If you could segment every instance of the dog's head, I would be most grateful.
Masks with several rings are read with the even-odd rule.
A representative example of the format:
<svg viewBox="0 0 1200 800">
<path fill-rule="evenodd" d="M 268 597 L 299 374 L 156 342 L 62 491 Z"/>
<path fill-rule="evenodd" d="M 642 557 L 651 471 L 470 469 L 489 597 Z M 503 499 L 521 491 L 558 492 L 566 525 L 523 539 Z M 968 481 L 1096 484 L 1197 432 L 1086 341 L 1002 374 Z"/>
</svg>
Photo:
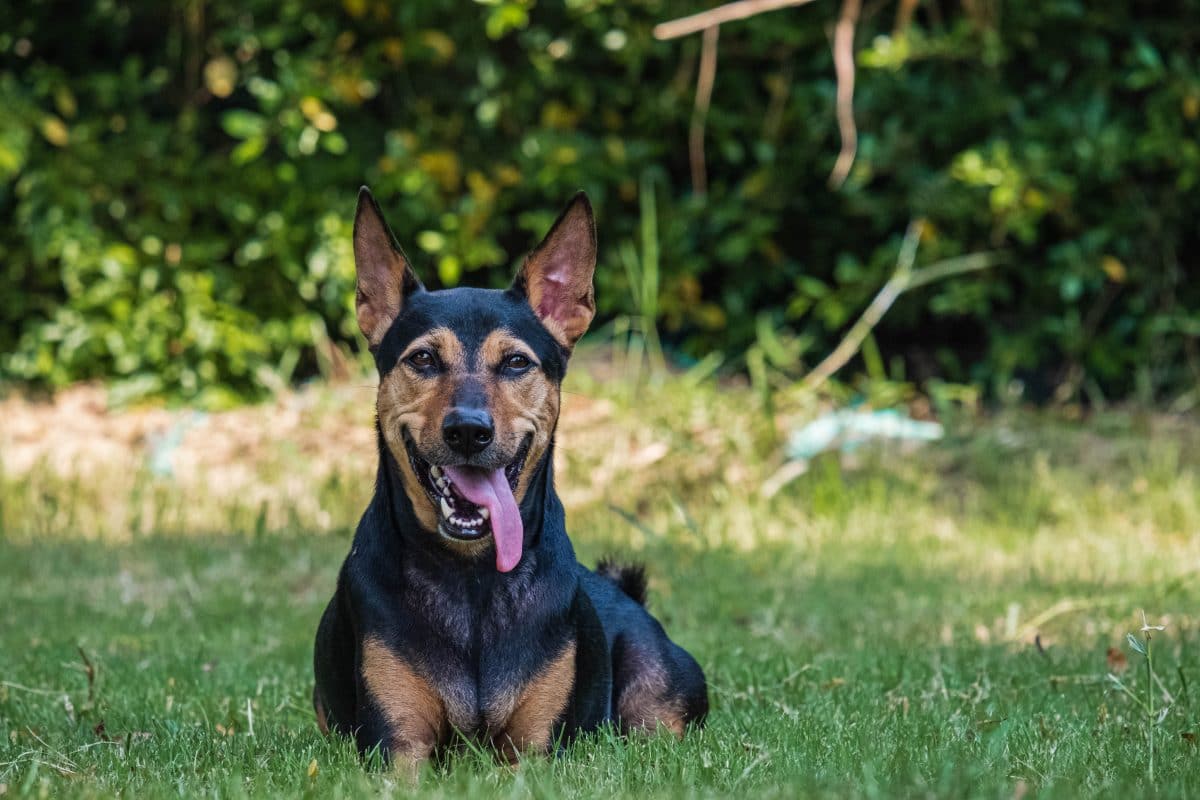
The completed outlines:
<svg viewBox="0 0 1200 800">
<path fill-rule="evenodd" d="M 365 187 L 360 193 L 354 228 L 354 247 L 357 275 L 356 309 L 359 326 L 367 339 L 381 374 L 376 408 L 383 441 L 399 467 L 404 490 L 423 529 L 463 552 L 480 552 L 494 542 L 497 568 L 506 573 L 520 562 L 524 537 L 519 505 L 549 451 L 559 413 L 560 387 L 571 351 L 591 321 L 595 309 L 592 281 L 596 258 L 595 228 L 587 196 L 578 194 L 525 262 L 509 290 L 457 289 L 426 292 L 392 234 L 372 196 Z"/>
</svg>

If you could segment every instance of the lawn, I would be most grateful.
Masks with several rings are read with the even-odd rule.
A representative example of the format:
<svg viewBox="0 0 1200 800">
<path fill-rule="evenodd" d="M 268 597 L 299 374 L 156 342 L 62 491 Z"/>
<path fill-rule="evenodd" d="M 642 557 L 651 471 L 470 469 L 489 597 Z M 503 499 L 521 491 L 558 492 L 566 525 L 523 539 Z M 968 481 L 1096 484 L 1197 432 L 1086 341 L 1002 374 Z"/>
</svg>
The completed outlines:
<svg viewBox="0 0 1200 800">
<path fill-rule="evenodd" d="M 372 482 L 369 386 L 316 387 L 267 405 L 204 417 L 160 410 L 113 417 L 83 403 L 45 410 L 5 401 L 0 432 L 0 792 L 9 796 L 355 796 L 392 793 L 458 797 L 769 796 L 926 796 L 985 797 L 1200 795 L 1200 494 L 1196 471 L 1200 425 L 1163 417 L 1111 411 L 1085 421 L 1018 410 L 947 415 L 948 438 L 919 449 L 871 449 L 820 458 L 780 488 L 779 435 L 813 409 L 777 408 L 771 419 L 747 389 L 674 379 L 641 388 L 574 375 L 565 407 L 558 479 L 576 548 L 587 564 L 610 552 L 629 553 L 650 565 L 652 609 L 707 670 L 713 707 L 708 727 L 683 741 L 595 735 L 556 759 L 527 761 L 514 771 L 471 753 L 426 771 L 417 787 L 377 767 L 364 769 L 349 743 L 319 736 L 310 706 L 312 634 Z M 1153 626 L 1154 683 L 1126 634 L 1142 636 L 1143 613 Z"/>
</svg>

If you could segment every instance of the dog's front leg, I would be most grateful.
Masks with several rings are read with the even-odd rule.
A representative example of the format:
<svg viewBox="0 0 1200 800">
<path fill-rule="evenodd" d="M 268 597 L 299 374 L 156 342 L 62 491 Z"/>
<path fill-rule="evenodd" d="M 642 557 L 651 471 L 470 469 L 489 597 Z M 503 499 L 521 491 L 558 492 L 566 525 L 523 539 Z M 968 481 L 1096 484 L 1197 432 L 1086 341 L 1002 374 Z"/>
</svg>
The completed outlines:
<svg viewBox="0 0 1200 800">
<path fill-rule="evenodd" d="M 396 768 L 414 775 L 419 767 L 445 739 L 449 731 L 444 705 L 439 694 L 401 655 L 381 639 L 369 637 L 362 641 L 359 660 L 358 723 L 356 738 L 360 751 L 365 753 L 377 746 Z"/>
<path fill-rule="evenodd" d="M 511 763 L 518 761 L 522 753 L 529 752 L 548 754 L 554 744 L 554 733 L 563 720 L 575 688 L 577 646 L 575 641 L 571 639 L 555 657 L 548 661 L 528 683 L 516 690 L 517 700 L 499 735 L 492 739 L 502 757 Z"/>
</svg>

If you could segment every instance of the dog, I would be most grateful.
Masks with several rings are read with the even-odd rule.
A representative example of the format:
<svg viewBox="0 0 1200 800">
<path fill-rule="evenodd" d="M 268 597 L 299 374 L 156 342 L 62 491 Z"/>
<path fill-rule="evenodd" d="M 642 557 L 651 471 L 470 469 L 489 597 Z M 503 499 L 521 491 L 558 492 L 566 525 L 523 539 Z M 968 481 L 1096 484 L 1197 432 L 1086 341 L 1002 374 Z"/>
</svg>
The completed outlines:
<svg viewBox="0 0 1200 800">
<path fill-rule="evenodd" d="M 357 530 L 316 635 L 314 705 L 320 730 L 353 736 L 362 755 L 377 750 L 391 762 L 414 767 L 465 742 L 482 743 L 510 763 L 528 753 L 553 754 L 584 732 L 609 724 L 621 732 L 667 730 L 679 737 L 705 720 L 709 706 L 704 674 L 693 656 L 671 641 L 645 607 L 646 582 L 641 567 L 602 562 L 594 572 L 579 564 L 566 532 L 564 510 L 554 488 L 553 453 L 562 382 L 570 354 L 595 314 L 593 280 L 597 251 L 593 212 L 585 193 L 577 194 L 504 291 L 464 288 L 429 291 L 422 286 L 367 187 L 361 188 L 353 226 L 357 319 L 378 367 L 377 430 L 379 461 L 375 491 Z"/>
</svg>

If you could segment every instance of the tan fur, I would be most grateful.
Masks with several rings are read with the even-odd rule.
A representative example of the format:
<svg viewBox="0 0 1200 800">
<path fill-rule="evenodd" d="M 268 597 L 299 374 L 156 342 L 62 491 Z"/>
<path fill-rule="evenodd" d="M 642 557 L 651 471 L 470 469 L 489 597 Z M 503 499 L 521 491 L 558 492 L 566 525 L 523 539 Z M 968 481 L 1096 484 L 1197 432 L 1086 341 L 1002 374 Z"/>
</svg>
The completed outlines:
<svg viewBox="0 0 1200 800">
<path fill-rule="evenodd" d="M 383 642 L 373 637 L 363 641 L 361 663 L 363 681 L 370 698 L 385 716 L 392 738 L 387 744 L 393 759 L 400 767 L 411 766 L 428 758 L 436 746 L 446 738 L 449 732 L 444 705 L 436 690 Z"/>
<path fill-rule="evenodd" d="M 531 751 L 546 754 L 551 749 L 554 723 L 562 717 L 574 687 L 576 646 L 572 640 L 564 650 L 523 687 L 512 704 L 501 704 L 494 716 L 501 716 L 508 707 L 513 708 L 505 721 L 501 722 L 501 733 L 493 737 L 493 743 L 509 761 L 516 761 L 521 753 Z"/>
<path fill-rule="evenodd" d="M 376 287 L 368 288 L 362 283 L 356 291 L 356 316 L 360 329 L 366 338 L 370 347 L 377 347 L 398 313 L 402 300 L 399 280 L 386 280 Z"/>
<path fill-rule="evenodd" d="M 421 451 L 432 441 L 440 443 L 442 422 L 449 407 L 457 382 L 466 371 L 463 346 L 455 334 L 447 328 L 435 328 L 413 341 L 401 356 L 398 363 L 384 378 L 379 388 L 377 403 L 377 412 L 385 442 L 400 468 L 405 489 L 411 501 L 418 520 L 427 530 L 434 531 L 437 525 L 438 511 L 421 485 L 409 461 L 403 438 L 405 429 Z M 431 350 L 445 366 L 445 372 L 433 378 L 420 377 L 403 363 L 406 358 L 420 349 Z"/>
<path fill-rule="evenodd" d="M 409 463 L 403 435 L 406 429 L 420 452 L 434 452 L 442 447 L 441 426 L 458 385 L 472 377 L 484 383 L 495 427 L 496 445 L 515 454 L 527 435 L 533 434 L 530 448 L 514 494 L 518 503 L 523 499 L 531 474 L 549 446 L 559 413 L 560 399 L 558 387 L 536 368 L 515 379 L 500 379 L 496 370 L 506 357 L 518 352 L 534 360 L 533 352 L 522 340 L 503 330 L 494 331 L 484 340 L 474 364 L 466 364 L 463 345 L 449 328 L 436 328 L 415 340 L 400 357 L 400 363 L 385 376 L 379 388 L 377 410 L 386 445 L 399 465 L 404 486 L 419 521 L 426 530 L 437 530 L 438 512 Z M 421 348 L 435 353 L 445 367 L 437 377 L 423 378 L 406 367 L 403 360 Z M 466 553 L 488 547 L 488 541 L 471 542 L 447 541 L 447 545 Z"/>
<path fill-rule="evenodd" d="M 539 317 L 543 325 L 556 341 L 570 349 L 573 347 L 573 343 L 582 336 L 582 332 L 578 335 L 573 337 L 559 321 L 548 315 Z"/>
<path fill-rule="evenodd" d="M 589 203 L 581 197 L 577 197 L 534 251 L 524 261 L 519 275 L 530 305 L 551 334 L 569 351 L 589 326 L 595 312 L 593 277 L 597 254 L 594 222 Z"/>
<path fill-rule="evenodd" d="M 377 347 L 400 311 L 405 292 L 419 284 L 406 258 L 395 247 L 390 233 L 372 199 L 360 195 L 359 207 L 356 216 L 353 242 L 356 267 L 356 314 L 359 325 L 371 348 Z"/>
<path fill-rule="evenodd" d="M 498 330 L 488 336 L 480 348 L 477 370 L 486 375 L 490 403 L 498 442 L 508 444 L 514 451 L 528 434 L 533 434 L 531 445 L 516 486 L 515 497 L 519 504 L 527 490 L 529 478 L 549 446 L 558 419 L 560 402 L 559 388 L 540 370 L 535 368 L 514 379 L 496 377 L 496 367 L 507 357 L 518 352 L 534 360 L 531 349 L 520 339 L 503 330 Z"/>
<path fill-rule="evenodd" d="M 316 687 L 314 685 L 313 698 L 313 703 L 316 714 L 318 727 L 321 733 L 327 735 L 329 732 L 328 718 L 325 706 Z"/>
<path fill-rule="evenodd" d="M 622 727 L 626 731 L 656 732 L 660 724 L 666 728 L 678 738 L 683 738 L 686 726 L 682 699 L 671 693 L 665 670 L 660 664 L 649 664 L 643 668 L 637 678 L 624 687 L 617 701 L 617 714 Z"/>
</svg>

